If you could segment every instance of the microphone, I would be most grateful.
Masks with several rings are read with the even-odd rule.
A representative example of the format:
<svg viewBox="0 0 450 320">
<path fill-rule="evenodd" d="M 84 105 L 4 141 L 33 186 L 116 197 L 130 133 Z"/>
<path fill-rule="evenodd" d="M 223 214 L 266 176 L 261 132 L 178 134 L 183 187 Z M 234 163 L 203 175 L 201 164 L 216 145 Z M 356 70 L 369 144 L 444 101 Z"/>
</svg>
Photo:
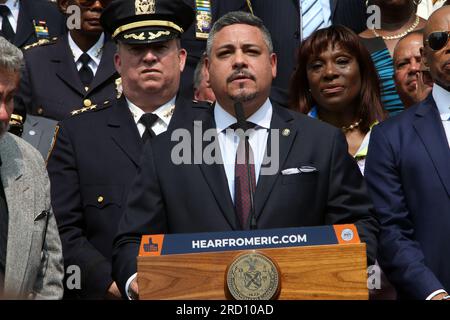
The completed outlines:
<svg viewBox="0 0 450 320">
<path fill-rule="evenodd" d="M 244 113 L 242 103 L 240 102 L 236 102 L 234 105 L 235 113 L 237 121 L 238 128 L 239 128 L 245 131 L 248 127 Z"/>
<path fill-rule="evenodd" d="M 254 200 L 255 186 L 253 186 L 253 182 L 251 172 L 251 167 L 249 161 L 249 143 L 248 139 L 249 139 L 248 135 L 240 135 L 240 139 L 245 138 L 245 155 L 247 170 L 247 176 L 249 188 L 250 208 L 250 216 L 249 214 L 250 222 L 250 230 L 257 229 L 256 212 L 255 214 Z M 241 129 L 245 132 L 249 127 L 245 117 L 243 107 L 241 102 L 236 102 L 234 105 L 235 113 L 237 121 L 237 125 L 239 129 Z"/>
</svg>

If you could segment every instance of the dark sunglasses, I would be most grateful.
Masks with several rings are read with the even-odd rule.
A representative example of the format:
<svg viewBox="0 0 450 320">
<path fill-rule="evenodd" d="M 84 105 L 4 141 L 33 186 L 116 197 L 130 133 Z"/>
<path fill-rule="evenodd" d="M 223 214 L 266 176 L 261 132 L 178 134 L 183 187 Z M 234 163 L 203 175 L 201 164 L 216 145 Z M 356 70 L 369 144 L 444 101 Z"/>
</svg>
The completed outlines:
<svg viewBox="0 0 450 320">
<path fill-rule="evenodd" d="M 88 8 L 92 6 L 98 1 L 100 2 L 103 8 L 104 8 L 113 0 L 78 0 L 79 5 L 82 7 Z"/>
<path fill-rule="evenodd" d="M 426 38 L 426 43 L 432 50 L 436 51 L 440 50 L 445 47 L 449 40 L 450 32 L 450 31 L 436 31 L 438 32 L 433 32 L 429 34 L 427 40 Z"/>
</svg>

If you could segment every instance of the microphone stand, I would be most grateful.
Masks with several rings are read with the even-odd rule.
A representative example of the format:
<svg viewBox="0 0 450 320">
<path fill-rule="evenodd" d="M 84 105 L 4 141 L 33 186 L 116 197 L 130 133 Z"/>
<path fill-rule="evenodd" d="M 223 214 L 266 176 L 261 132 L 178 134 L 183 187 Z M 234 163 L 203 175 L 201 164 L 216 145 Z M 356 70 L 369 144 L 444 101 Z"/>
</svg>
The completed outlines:
<svg viewBox="0 0 450 320">
<path fill-rule="evenodd" d="M 255 186 L 253 185 L 253 181 L 251 173 L 251 166 L 249 162 L 249 148 L 250 146 L 249 141 L 249 137 L 245 133 L 249 128 L 248 124 L 246 120 L 241 102 L 236 102 L 234 105 L 238 128 L 242 129 L 244 132 L 244 134 L 240 136 L 240 139 L 245 138 L 245 153 L 247 177 L 249 187 L 250 209 L 250 230 L 257 229 L 256 212 L 255 214 L 254 200 Z"/>
</svg>

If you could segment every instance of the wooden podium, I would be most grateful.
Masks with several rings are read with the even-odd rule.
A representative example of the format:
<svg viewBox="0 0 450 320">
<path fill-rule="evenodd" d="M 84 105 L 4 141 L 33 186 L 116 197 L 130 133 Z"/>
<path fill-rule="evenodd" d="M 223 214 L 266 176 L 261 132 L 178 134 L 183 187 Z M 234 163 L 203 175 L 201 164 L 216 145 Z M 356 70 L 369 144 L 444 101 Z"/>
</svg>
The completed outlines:
<svg viewBox="0 0 450 320">
<path fill-rule="evenodd" d="M 306 239 L 313 239 L 313 241 L 291 246 L 283 244 L 270 248 L 258 246 L 243 250 L 232 250 L 228 247 L 223 251 L 214 251 L 198 253 L 177 253 L 161 254 L 164 238 L 171 235 L 148 236 L 153 250 L 149 250 L 148 237 L 141 242 L 141 252 L 138 258 L 138 280 L 140 299 L 146 300 L 165 299 L 194 299 L 203 300 L 207 299 L 222 300 L 231 298 L 227 286 L 226 273 L 229 266 L 236 257 L 245 252 L 249 253 L 256 252 L 261 253 L 273 260 L 278 267 L 280 284 L 276 299 L 290 300 L 305 299 L 368 299 L 366 249 L 365 244 L 360 242 L 354 225 L 343 225 L 305 228 L 294 228 L 302 231 Z M 329 237 L 333 230 L 336 240 L 314 241 L 314 237 L 320 239 Z M 353 235 L 352 239 L 341 239 L 349 229 Z M 182 238 L 172 240 L 176 247 Z M 218 239 L 212 234 L 207 234 L 212 239 Z M 251 232 L 246 233 L 246 237 L 252 236 Z M 265 230 L 265 234 L 270 234 L 270 230 Z M 154 249 L 159 245 L 159 253 Z M 292 229 L 285 229 L 292 233 Z"/>
</svg>

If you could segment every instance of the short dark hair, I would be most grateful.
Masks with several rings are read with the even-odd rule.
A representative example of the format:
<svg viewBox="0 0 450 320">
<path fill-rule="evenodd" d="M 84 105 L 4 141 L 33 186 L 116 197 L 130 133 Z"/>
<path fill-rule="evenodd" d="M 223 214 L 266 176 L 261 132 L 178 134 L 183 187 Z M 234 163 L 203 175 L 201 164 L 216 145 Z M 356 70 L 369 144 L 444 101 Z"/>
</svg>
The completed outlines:
<svg viewBox="0 0 450 320">
<path fill-rule="evenodd" d="M 230 12 L 221 17 L 220 19 L 215 22 L 211 30 L 207 41 L 206 52 L 207 56 L 210 56 L 212 46 L 216 33 L 225 27 L 236 24 L 244 24 L 256 27 L 261 30 L 262 33 L 270 54 L 273 53 L 273 46 L 271 36 L 269 31 L 264 25 L 262 20 L 256 16 L 246 12 L 240 11 L 233 11 L 235 12 Z"/>
<path fill-rule="evenodd" d="M 360 125 L 362 131 L 367 133 L 374 122 L 385 120 L 385 114 L 381 100 L 381 91 L 377 72 L 368 50 L 364 46 L 354 32 L 346 27 L 342 26 L 336 25 L 315 32 L 302 43 L 298 51 L 296 69 L 292 75 L 289 89 L 290 99 L 290 108 L 303 113 L 307 114 L 316 103 L 313 98 L 309 89 L 309 82 L 307 78 L 307 62 L 309 57 L 318 55 L 327 49 L 331 45 L 334 47 L 338 45 L 356 58 L 361 74 L 361 89 L 358 101 L 359 110 L 357 111 L 362 121 Z"/>
</svg>

